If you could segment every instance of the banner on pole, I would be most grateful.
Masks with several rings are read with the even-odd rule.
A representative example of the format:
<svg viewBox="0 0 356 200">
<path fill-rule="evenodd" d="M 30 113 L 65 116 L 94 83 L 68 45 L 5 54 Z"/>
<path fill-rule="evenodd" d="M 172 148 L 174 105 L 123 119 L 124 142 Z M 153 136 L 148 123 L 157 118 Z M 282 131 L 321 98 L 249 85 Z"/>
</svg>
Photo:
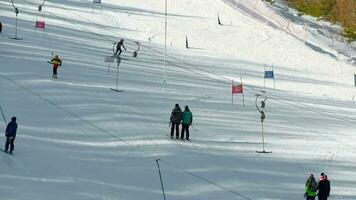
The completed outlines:
<svg viewBox="0 0 356 200">
<path fill-rule="evenodd" d="M 44 29 L 45 27 L 45 22 L 43 21 L 36 21 L 35 27 L 37 28 Z"/>
<path fill-rule="evenodd" d="M 232 94 L 239 93 L 243 93 L 243 85 L 241 84 L 237 85 L 232 85 Z"/>
<path fill-rule="evenodd" d="M 265 71 L 264 79 L 265 78 L 270 78 L 274 79 L 274 71 Z"/>
<path fill-rule="evenodd" d="M 115 57 L 111 56 L 106 56 L 105 58 L 105 62 L 110 63 L 114 63 L 115 61 Z"/>
</svg>

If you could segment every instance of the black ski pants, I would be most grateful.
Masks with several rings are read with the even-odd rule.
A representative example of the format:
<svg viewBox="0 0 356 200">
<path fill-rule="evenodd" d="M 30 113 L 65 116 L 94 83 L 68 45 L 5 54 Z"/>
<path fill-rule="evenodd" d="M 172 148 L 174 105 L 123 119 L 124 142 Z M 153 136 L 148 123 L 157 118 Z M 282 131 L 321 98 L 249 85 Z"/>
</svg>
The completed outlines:
<svg viewBox="0 0 356 200">
<path fill-rule="evenodd" d="M 315 196 L 311 197 L 312 196 L 306 196 L 306 200 L 315 200 Z"/>
<path fill-rule="evenodd" d="M 322 195 L 318 194 L 318 200 L 327 200 L 328 196 L 326 195 Z"/>
<path fill-rule="evenodd" d="M 181 124 L 177 123 L 173 123 L 172 121 L 171 126 L 171 138 L 175 137 L 174 136 L 174 128 L 176 131 L 176 137 L 178 140 L 179 136 L 179 125 Z"/>
<path fill-rule="evenodd" d="M 15 137 L 6 137 L 5 151 L 7 152 L 9 148 L 10 145 L 10 153 L 12 153 L 14 149 L 14 145 Z"/>
<path fill-rule="evenodd" d="M 186 139 L 189 139 L 189 126 L 191 125 L 187 124 L 182 124 L 182 126 L 181 137 L 179 138 L 184 139 L 185 131 L 186 133 Z"/>
<path fill-rule="evenodd" d="M 122 53 L 122 49 L 120 47 L 118 48 L 117 49 L 115 53 L 116 55 L 120 55 Z M 118 52 L 119 52 L 119 53 L 118 54 Z"/>
<path fill-rule="evenodd" d="M 57 71 L 58 67 L 53 67 L 53 74 L 54 76 L 57 75 Z"/>
</svg>

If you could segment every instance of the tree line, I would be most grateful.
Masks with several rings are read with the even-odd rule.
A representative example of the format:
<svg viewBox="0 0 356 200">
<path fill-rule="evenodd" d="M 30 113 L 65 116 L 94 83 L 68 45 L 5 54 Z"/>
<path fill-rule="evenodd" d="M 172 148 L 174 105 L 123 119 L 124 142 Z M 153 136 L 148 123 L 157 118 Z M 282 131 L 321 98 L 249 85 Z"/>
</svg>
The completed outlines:
<svg viewBox="0 0 356 200">
<path fill-rule="evenodd" d="M 289 6 L 297 9 L 301 13 L 310 15 L 316 17 L 320 20 L 321 19 L 331 21 L 331 22 L 340 24 L 343 28 L 343 32 L 341 34 L 348 39 L 349 42 L 356 41 L 356 0 L 286 0 Z"/>
</svg>

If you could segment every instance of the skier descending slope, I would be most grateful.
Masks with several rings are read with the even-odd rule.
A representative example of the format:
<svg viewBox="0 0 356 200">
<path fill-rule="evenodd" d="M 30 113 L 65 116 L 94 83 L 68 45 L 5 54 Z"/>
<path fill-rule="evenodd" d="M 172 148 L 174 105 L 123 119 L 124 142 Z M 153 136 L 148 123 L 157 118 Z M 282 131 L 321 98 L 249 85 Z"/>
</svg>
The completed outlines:
<svg viewBox="0 0 356 200">
<path fill-rule="evenodd" d="M 57 54 L 56 56 L 55 54 L 55 57 L 51 59 L 50 63 L 53 64 L 53 73 L 52 78 L 58 79 L 56 78 L 58 78 L 57 75 L 57 71 L 59 67 L 60 65 L 61 67 L 62 61 Z"/>
</svg>

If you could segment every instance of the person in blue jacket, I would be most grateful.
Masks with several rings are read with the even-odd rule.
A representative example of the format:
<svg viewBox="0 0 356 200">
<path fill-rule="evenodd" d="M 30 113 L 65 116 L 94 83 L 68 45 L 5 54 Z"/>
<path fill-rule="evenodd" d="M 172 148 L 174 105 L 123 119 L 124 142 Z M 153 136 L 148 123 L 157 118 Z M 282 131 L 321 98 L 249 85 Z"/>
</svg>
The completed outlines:
<svg viewBox="0 0 356 200">
<path fill-rule="evenodd" d="M 189 140 L 189 126 L 192 124 L 193 118 L 192 112 L 190 111 L 188 105 L 186 105 L 185 108 L 184 112 L 182 114 L 182 128 L 180 140 L 181 138 L 183 141 L 185 133 L 183 132 L 186 132 L 186 138 L 184 139 Z"/>
<path fill-rule="evenodd" d="M 8 151 L 10 145 L 10 149 L 9 153 L 12 154 L 14 149 L 14 143 L 16 135 L 17 129 L 16 117 L 12 117 L 11 120 L 12 121 L 8 123 L 5 134 L 6 137 L 5 152 L 9 152 Z"/>
</svg>

